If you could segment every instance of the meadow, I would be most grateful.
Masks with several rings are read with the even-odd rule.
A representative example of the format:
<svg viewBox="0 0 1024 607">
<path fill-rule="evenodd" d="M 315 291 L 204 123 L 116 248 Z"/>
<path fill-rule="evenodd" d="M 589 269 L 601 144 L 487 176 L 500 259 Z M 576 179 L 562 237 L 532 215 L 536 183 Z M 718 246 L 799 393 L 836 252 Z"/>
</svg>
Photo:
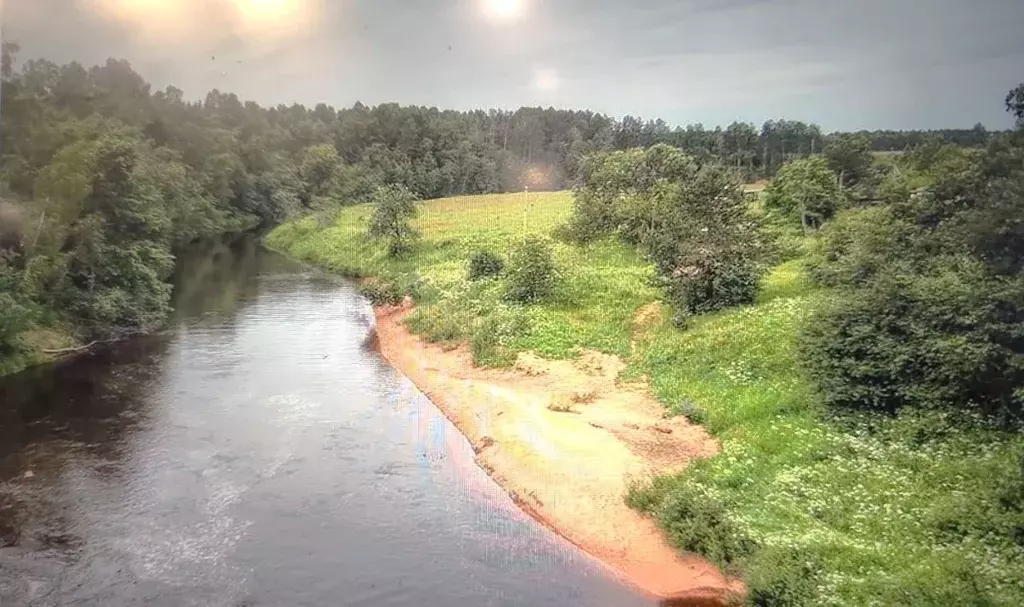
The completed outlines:
<svg viewBox="0 0 1024 607">
<path fill-rule="evenodd" d="M 346 207 L 327 223 L 312 216 L 280 226 L 266 238 L 268 245 L 288 255 L 413 296 L 418 309 L 407 323 L 412 330 L 442 345 L 469 342 L 478 365 L 506 365 L 525 350 L 551 358 L 568 358 L 587 348 L 615 354 L 628 361 L 627 376 L 645 379 L 666 410 L 705 425 L 723 443 L 720 456 L 691 464 L 683 474 L 640 482 L 626 496 L 629 504 L 652 515 L 679 548 L 701 552 L 745 579 L 751 604 L 867 605 L 1024 604 L 1024 513 L 1006 507 L 1020 488 L 1022 437 L 986 426 L 981 420 L 965 428 L 937 413 L 917 412 L 889 418 L 874 414 L 842 415 L 822 409 L 796 354 L 800 330 L 831 294 L 808 281 L 800 258 L 776 266 L 764 281 L 756 304 L 695 318 L 685 330 L 674 327 L 653 283 L 654 270 L 636 251 L 611 240 L 585 246 L 553 241 L 562 279 L 556 295 L 541 304 L 525 307 L 504 302 L 502 278 L 467 281 L 468 258 L 482 249 L 502 255 L 525 234 L 555 235 L 571 213 L 570 193 L 523 193 L 442 199 L 423 203 L 414 224 L 424 235 L 411 253 L 398 259 L 388 257 L 385 247 L 364 237 L 371 206 Z"/>
</svg>

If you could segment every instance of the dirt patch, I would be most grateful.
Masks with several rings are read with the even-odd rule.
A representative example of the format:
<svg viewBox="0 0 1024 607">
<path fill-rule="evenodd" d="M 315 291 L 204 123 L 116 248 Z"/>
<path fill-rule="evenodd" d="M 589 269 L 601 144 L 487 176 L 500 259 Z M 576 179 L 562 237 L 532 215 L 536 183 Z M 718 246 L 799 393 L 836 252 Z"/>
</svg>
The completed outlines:
<svg viewBox="0 0 1024 607">
<path fill-rule="evenodd" d="M 640 308 L 634 317 L 633 326 L 634 333 L 641 333 L 660 323 L 662 318 L 662 306 L 660 302 L 653 302 Z"/>
<path fill-rule="evenodd" d="M 447 352 L 412 335 L 400 322 L 412 309 L 407 305 L 377 309 L 377 329 L 381 353 L 415 383 L 465 434 L 477 452 L 476 461 L 532 516 L 601 561 L 640 588 L 657 598 L 721 602 L 728 592 L 742 592 L 742 584 L 726 578 L 715 566 L 695 555 L 681 555 L 668 544 L 653 522 L 628 508 L 623 500 L 629 479 L 681 469 L 694 457 L 707 457 L 717 452 L 717 443 L 701 428 L 683 418 L 663 419 L 663 409 L 641 384 L 625 384 L 617 379 L 625 364 L 617 357 L 589 351 L 572 361 L 552 361 L 521 354 L 513 370 L 476 369 L 465 346 Z M 573 415 L 550 408 L 571 408 Z"/>
</svg>

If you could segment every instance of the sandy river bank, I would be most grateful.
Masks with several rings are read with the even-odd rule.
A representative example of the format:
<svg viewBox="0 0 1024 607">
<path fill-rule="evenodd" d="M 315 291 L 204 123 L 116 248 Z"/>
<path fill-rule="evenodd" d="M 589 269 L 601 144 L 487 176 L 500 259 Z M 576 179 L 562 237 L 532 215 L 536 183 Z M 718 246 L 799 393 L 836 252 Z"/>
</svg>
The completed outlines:
<svg viewBox="0 0 1024 607">
<path fill-rule="evenodd" d="M 678 469 L 692 458 L 713 455 L 718 445 L 703 429 L 682 418 L 662 419 L 663 409 L 642 386 L 616 381 L 624 363 L 614 356 L 588 352 L 574 361 L 549 361 L 523 354 L 513 370 L 476 369 L 466 348 L 446 351 L 411 334 L 400 321 L 412 310 L 409 306 L 376 309 L 379 350 L 453 421 L 473 445 L 477 461 L 527 512 L 649 594 L 660 599 L 681 599 L 680 604 L 720 603 L 729 590 L 741 591 L 743 585 L 724 576 L 714 565 L 695 555 L 681 555 L 668 544 L 653 522 L 628 508 L 622 501 L 629 478 Z"/>
</svg>

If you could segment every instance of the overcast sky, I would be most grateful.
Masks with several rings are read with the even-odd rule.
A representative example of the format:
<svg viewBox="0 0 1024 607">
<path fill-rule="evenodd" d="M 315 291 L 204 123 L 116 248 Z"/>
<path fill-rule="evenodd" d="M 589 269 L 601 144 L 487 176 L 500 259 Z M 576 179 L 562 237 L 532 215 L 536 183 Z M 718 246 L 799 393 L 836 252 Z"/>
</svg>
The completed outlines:
<svg viewBox="0 0 1024 607">
<path fill-rule="evenodd" d="M 772 116 L 819 122 L 825 129 L 970 127 L 978 121 L 993 129 L 1011 126 L 1002 103 L 1007 91 L 1024 80 L 1024 0 L 184 0 L 4 0 L 4 36 L 22 45 L 22 58 L 42 56 L 59 62 L 75 60 L 91 65 L 112 56 L 127 59 L 158 89 L 172 83 L 196 99 L 213 87 L 264 103 L 323 101 L 338 107 L 391 101 L 460 109 L 538 105 L 595 110 L 617 116 L 660 117 L 671 123 L 726 124 L 736 119 L 760 122 Z"/>
</svg>

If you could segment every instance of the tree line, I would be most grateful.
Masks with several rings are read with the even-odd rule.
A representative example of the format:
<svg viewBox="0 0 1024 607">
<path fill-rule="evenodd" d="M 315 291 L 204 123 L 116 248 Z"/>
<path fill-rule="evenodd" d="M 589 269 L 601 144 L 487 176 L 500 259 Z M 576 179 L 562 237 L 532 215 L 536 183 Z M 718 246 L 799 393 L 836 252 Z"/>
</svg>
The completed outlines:
<svg viewBox="0 0 1024 607">
<path fill-rule="evenodd" d="M 17 44 L 4 43 L 2 66 L 2 128 L 0 163 L 0 360 L 21 360 L 30 349 L 20 336 L 33 327 L 59 325 L 87 340 L 149 330 L 165 319 L 170 295 L 168 281 L 177 247 L 199 238 L 279 222 L 290 215 L 366 201 L 382 186 L 401 185 L 420 198 L 532 189 L 558 189 L 574 184 L 592 153 L 663 145 L 682 150 L 698 163 L 732 167 L 746 179 L 769 177 L 788 161 L 820 152 L 846 136 L 825 135 L 818 126 L 790 120 L 770 120 L 760 127 L 738 121 L 725 128 L 671 127 L 666 122 L 626 116 L 621 121 L 595 112 L 537 108 L 461 111 L 393 104 L 337 109 L 326 104 L 262 106 L 216 90 L 193 102 L 174 86 L 155 91 L 126 61 L 114 60 L 88 68 L 76 62 L 60 65 L 40 58 L 17 63 Z M 858 136 L 854 148 L 878 148 L 877 136 Z"/>
<path fill-rule="evenodd" d="M 799 383 L 808 378 L 808 403 L 825 428 L 850 439 L 787 457 L 773 473 L 790 479 L 852 474 L 858 484 L 838 500 L 857 500 L 861 491 L 924 491 L 911 484 L 881 483 L 893 457 L 895 469 L 942 484 L 920 511 L 851 509 L 798 510 L 825 539 L 760 530 L 721 488 L 738 487 L 761 503 L 766 488 L 789 484 L 769 480 L 778 441 L 801 440 L 793 433 L 810 434 L 801 423 L 786 425 L 787 413 L 773 411 L 767 437 L 756 452 L 692 465 L 686 476 L 656 478 L 631 490 L 626 503 L 653 517 L 678 549 L 703 554 L 725 567 L 743 571 L 750 605 L 808 605 L 841 598 L 823 581 L 845 569 L 862 573 L 878 549 L 856 547 L 849 516 L 876 517 L 896 528 L 914 526 L 907 534 L 949 560 L 931 577 L 923 568 L 907 579 L 878 568 L 872 598 L 895 604 L 994 604 L 1013 600 L 1011 587 L 979 582 L 990 563 L 1015 584 L 1024 542 L 1024 457 L 1019 450 L 1024 408 L 1024 83 L 1005 98 L 1019 129 L 990 136 L 982 148 L 965 148 L 933 138 L 896 157 L 873 158 L 868 140 L 852 133 L 819 154 L 783 164 L 762 196 L 744 201 L 737 176 L 721 165 L 704 164 L 668 145 L 588 156 L 576 190 L 574 213 L 566 235 L 579 241 L 611 236 L 639 249 L 653 265 L 677 323 L 685 327 L 693 315 L 754 302 L 766 267 L 785 260 L 811 282 L 795 344 Z M 973 451 L 998 464 L 979 483 L 969 477 L 979 460 L 957 467 Z M 733 445 L 744 445 L 742 434 L 759 432 L 756 426 L 724 421 Z M 699 403 L 683 402 L 678 411 L 697 423 L 707 419 Z M 873 444 L 860 466 L 845 467 L 859 458 L 853 443 Z M 660 352 L 655 355 L 678 366 L 701 362 Z M 744 389 L 773 391 L 775 383 L 760 381 Z M 713 400 L 714 388 L 685 395 Z M 735 417 L 750 416 L 750 405 L 743 401 Z M 764 520 L 799 525 L 774 513 Z M 973 559 L 968 553 L 980 546 L 985 556 Z"/>
<path fill-rule="evenodd" d="M 812 279 L 835 293 L 807 327 L 801 339 L 803 358 L 826 403 L 842 409 L 865 409 L 892 413 L 906 407 L 949 410 L 967 420 L 976 415 L 1016 428 L 1024 414 L 1024 195 L 1024 89 L 1023 84 L 1007 96 L 1007 109 L 1017 117 L 1018 130 L 989 137 L 984 148 L 964 148 L 932 138 L 892 161 L 872 159 L 869 142 L 858 133 L 834 138 L 822 153 L 783 164 L 758 205 L 745 202 L 737 174 L 721 164 L 703 164 L 679 149 L 664 145 L 591 155 L 583 162 L 567 236 L 582 241 L 613 235 L 643 251 L 655 266 L 680 325 L 691 315 L 755 301 L 758 282 L 768 264 L 803 256 Z"/>
</svg>

